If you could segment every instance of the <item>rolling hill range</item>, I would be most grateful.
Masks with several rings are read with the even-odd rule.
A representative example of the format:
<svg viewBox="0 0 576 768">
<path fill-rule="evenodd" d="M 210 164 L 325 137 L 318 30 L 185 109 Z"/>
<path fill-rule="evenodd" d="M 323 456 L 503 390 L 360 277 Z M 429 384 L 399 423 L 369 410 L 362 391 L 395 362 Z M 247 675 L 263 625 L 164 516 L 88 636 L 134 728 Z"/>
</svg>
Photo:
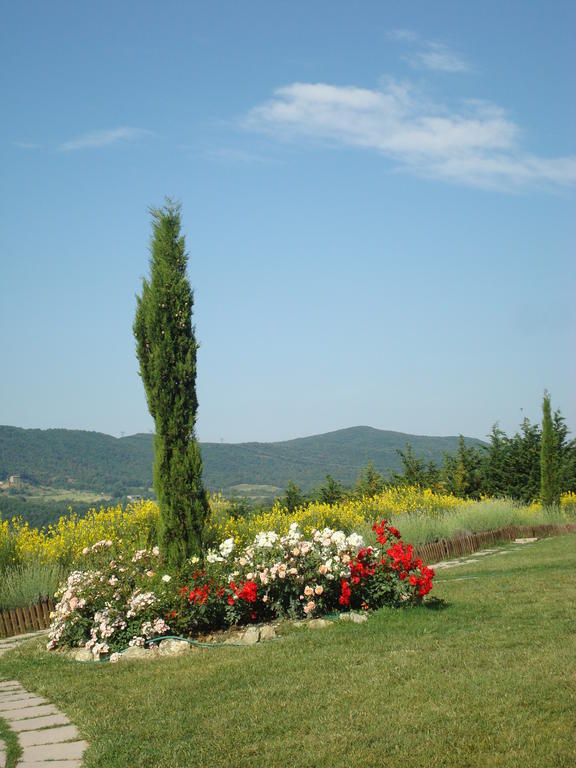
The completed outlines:
<svg viewBox="0 0 576 768">
<path fill-rule="evenodd" d="M 282 490 L 291 479 L 305 491 L 323 483 L 327 472 L 344 485 L 354 484 L 361 469 L 371 460 L 380 472 L 387 474 L 402 467 L 397 452 L 410 443 L 416 456 L 441 463 L 444 452 L 453 453 L 457 448 L 458 438 L 419 436 L 359 426 L 319 435 L 272 443 L 243 443 L 235 444 L 201 443 L 204 465 L 204 480 L 208 489 L 229 492 L 238 486 L 268 486 Z M 128 494 L 149 494 L 152 483 L 153 437 L 150 433 L 118 438 L 95 432 L 59 429 L 42 430 L 0 426 L 0 481 L 17 474 L 28 484 L 73 490 L 86 490 L 117 496 Z M 481 441 L 466 437 L 467 444 L 480 445 Z"/>
</svg>

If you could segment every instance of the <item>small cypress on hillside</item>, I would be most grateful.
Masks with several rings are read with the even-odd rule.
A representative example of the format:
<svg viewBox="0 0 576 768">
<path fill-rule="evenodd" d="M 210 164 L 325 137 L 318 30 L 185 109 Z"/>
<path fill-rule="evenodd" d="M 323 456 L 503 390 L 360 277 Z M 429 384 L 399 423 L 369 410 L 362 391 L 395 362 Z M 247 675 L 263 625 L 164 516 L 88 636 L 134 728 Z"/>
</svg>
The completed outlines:
<svg viewBox="0 0 576 768">
<path fill-rule="evenodd" d="M 542 422 L 540 466 L 541 472 L 540 497 L 543 507 L 550 507 L 560 505 L 559 462 L 558 437 L 552 420 L 550 394 L 546 391 L 544 395 L 542 406 L 543 417 Z"/>
<path fill-rule="evenodd" d="M 184 238 L 180 233 L 180 207 L 170 201 L 161 209 L 152 209 L 153 229 L 150 262 L 150 280 L 143 279 L 142 295 L 137 298 L 137 309 L 133 328 L 137 346 L 137 354 L 149 410 L 155 422 L 154 453 L 154 483 L 160 511 L 160 546 L 166 561 L 179 566 L 188 556 L 202 554 L 202 536 L 209 509 L 207 495 L 202 482 L 202 461 L 195 435 L 195 426 L 198 404 L 195 385 L 197 345 L 192 324 L 193 294 L 186 276 L 187 257 Z"/>
</svg>

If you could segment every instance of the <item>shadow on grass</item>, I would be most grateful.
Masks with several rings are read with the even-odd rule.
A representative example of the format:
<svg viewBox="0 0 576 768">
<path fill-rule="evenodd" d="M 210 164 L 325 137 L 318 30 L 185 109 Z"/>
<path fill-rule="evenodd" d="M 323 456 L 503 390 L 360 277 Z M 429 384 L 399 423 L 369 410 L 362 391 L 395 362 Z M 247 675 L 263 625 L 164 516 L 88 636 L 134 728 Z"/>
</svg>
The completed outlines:
<svg viewBox="0 0 576 768">
<path fill-rule="evenodd" d="M 441 598 L 433 597 L 423 603 L 423 607 L 427 610 L 438 611 L 442 611 L 448 609 L 452 604 Z"/>
</svg>

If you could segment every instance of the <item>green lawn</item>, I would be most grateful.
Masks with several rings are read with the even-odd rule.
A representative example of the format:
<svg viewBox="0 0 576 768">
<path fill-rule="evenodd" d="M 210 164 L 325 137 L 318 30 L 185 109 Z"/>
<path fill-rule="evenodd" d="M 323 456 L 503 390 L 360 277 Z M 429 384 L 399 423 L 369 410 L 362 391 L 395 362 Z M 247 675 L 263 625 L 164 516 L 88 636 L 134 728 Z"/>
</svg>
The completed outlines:
<svg viewBox="0 0 576 768">
<path fill-rule="evenodd" d="M 85 768 L 196 768 L 339 767 L 463 768 L 477 766 L 572 768 L 576 765 L 576 535 L 569 535 L 517 547 L 512 553 L 479 559 L 476 564 L 439 572 L 433 595 L 445 601 L 444 607 L 381 611 L 363 625 L 338 624 L 326 630 L 293 629 L 279 641 L 246 648 L 205 649 L 188 657 L 140 664 L 82 665 L 42 651 L 33 643 L 0 658 L 0 676 L 19 679 L 25 687 L 53 700 L 75 722 L 91 745 L 85 757 Z"/>
</svg>

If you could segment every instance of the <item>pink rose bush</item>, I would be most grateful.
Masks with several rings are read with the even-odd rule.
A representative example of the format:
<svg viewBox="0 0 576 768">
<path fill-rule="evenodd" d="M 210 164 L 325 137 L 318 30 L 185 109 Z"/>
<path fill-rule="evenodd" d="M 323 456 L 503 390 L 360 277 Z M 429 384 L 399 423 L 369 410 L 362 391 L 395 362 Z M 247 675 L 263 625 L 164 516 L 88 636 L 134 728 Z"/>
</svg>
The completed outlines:
<svg viewBox="0 0 576 768">
<path fill-rule="evenodd" d="M 376 609 L 380 607 L 420 603 L 432 587 L 433 572 L 414 556 L 413 547 L 402 542 L 398 531 L 383 521 L 373 527 L 378 540 L 378 547 L 366 547 L 361 535 L 328 529 L 314 531 L 306 539 L 295 522 L 284 537 L 271 530 L 258 533 L 250 545 L 237 550 L 233 539 L 227 539 L 216 549 L 207 552 L 203 564 L 193 557 L 178 573 L 167 573 L 157 549 L 140 550 L 131 556 L 113 550 L 111 542 L 99 542 L 84 552 L 84 568 L 72 572 L 58 594 L 59 600 L 53 616 L 48 647 L 86 647 L 96 658 L 116 652 L 130 645 L 144 645 L 155 638 L 170 635 L 189 635 L 285 617 L 303 619 L 351 609 Z"/>
</svg>

